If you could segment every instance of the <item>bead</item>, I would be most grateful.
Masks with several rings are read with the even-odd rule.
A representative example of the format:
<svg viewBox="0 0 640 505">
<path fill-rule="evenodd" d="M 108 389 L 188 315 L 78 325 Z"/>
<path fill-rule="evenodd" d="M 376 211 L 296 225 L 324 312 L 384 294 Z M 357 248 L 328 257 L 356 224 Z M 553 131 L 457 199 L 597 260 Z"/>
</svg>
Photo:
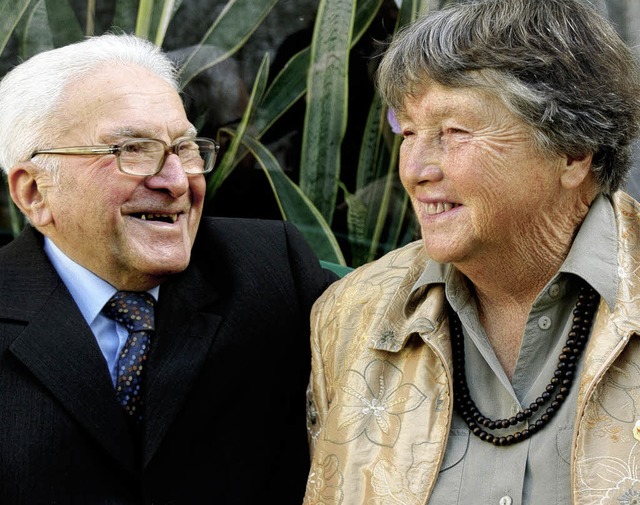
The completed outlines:
<svg viewBox="0 0 640 505">
<path fill-rule="evenodd" d="M 461 323 L 456 313 L 449 306 L 449 317 L 454 368 L 454 406 L 458 414 L 463 418 L 474 435 L 496 446 L 507 446 L 527 439 L 544 427 L 555 414 L 565 400 L 573 381 L 576 364 L 588 339 L 599 297 L 591 287 L 584 283 L 580 289 L 576 306 L 573 311 L 572 326 L 564 346 L 558 358 L 558 364 L 553 376 L 543 392 L 530 406 L 508 419 L 493 420 L 481 414 L 470 396 L 466 378 L 464 354 L 464 336 Z M 545 411 L 535 422 L 531 422 L 528 428 L 508 436 L 496 436 L 486 432 L 478 424 L 491 430 L 502 429 L 522 423 L 531 418 L 535 412 L 552 398 L 552 394 L 559 384 L 558 392 Z"/>
</svg>

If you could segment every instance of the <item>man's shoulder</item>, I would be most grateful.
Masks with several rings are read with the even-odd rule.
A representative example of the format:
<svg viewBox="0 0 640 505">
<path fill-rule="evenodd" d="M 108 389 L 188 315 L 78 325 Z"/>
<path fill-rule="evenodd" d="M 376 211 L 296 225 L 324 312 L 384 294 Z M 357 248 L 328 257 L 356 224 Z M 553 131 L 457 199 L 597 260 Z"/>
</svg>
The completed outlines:
<svg viewBox="0 0 640 505">
<path fill-rule="evenodd" d="M 198 236 L 207 239 L 223 238 L 229 240 L 244 242 L 249 241 L 254 242 L 255 238 L 263 238 L 284 236 L 286 227 L 293 226 L 282 221 L 265 219 L 234 217 L 217 217 L 203 216 L 199 229 Z"/>
<path fill-rule="evenodd" d="M 33 263 L 36 258 L 44 258 L 44 237 L 28 224 L 27 227 L 15 238 L 0 248 L 0 270 L 3 267 L 25 267 L 33 269 Z"/>
<path fill-rule="evenodd" d="M 254 263 L 258 268 L 267 269 L 271 267 L 288 265 L 292 255 L 301 258 L 307 262 L 312 261 L 319 262 L 299 230 L 292 224 L 284 221 L 261 219 L 226 217 L 203 217 L 200 226 L 194 247 L 195 258 L 201 258 L 208 262 L 215 259 L 232 268 L 246 268 Z"/>
</svg>

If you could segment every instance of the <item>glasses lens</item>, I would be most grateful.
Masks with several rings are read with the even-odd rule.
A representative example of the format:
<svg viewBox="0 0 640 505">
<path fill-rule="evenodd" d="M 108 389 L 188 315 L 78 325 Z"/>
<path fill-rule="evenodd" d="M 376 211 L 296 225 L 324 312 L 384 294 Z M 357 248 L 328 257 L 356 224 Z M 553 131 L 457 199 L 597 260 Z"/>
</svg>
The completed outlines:
<svg viewBox="0 0 640 505">
<path fill-rule="evenodd" d="M 199 174 L 211 171 L 215 162 L 218 146 L 216 143 L 208 139 L 198 138 L 181 141 L 175 148 L 175 153 L 179 155 L 184 171 L 191 174 Z"/>
<path fill-rule="evenodd" d="M 165 144 L 159 140 L 147 139 L 139 139 L 126 141 L 121 145 L 119 155 L 120 170 L 133 175 L 147 176 L 156 174 L 161 169 L 165 159 Z M 179 156 L 184 172 L 191 174 L 200 174 L 209 172 L 213 169 L 219 145 L 210 139 L 200 138 L 182 140 L 174 147 L 173 152 Z"/>
<path fill-rule="evenodd" d="M 126 142 L 121 145 L 119 159 L 120 165 L 120 169 L 124 172 L 134 175 L 154 175 L 157 171 L 164 157 L 164 147 L 163 143 L 155 140 L 139 139 L 141 140 L 131 140 Z"/>
</svg>

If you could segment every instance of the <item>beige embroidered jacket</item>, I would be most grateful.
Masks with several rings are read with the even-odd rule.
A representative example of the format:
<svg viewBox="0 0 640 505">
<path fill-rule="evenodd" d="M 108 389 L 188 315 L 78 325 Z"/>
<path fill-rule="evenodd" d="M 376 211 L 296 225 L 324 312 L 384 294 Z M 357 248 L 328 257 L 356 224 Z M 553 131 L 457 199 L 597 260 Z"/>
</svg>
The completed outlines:
<svg viewBox="0 0 640 505">
<path fill-rule="evenodd" d="M 420 242 L 415 242 L 351 273 L 331 286 L 316 303 L 312 316 L 313 373 L 309 389 L 308 424 L 312 453 L 312 463 L 304 505 L 424 505 L 430 496 L 444 455 L 452 413 L 451 355 L 448 324 L 443 310 L 444 288 L 435 286 L 406 309 L 407 296 L 429 260 Z M 637 503 L 640 498 L 640 428 L 634 428 L 640 417 L 640 205 L 620 191 L 613 198 L 617 227 L 620 283 L 614 312 L 601 300 L 584 360 L 572 448 L 572 502 L 577 505 Z"/>
</svg>

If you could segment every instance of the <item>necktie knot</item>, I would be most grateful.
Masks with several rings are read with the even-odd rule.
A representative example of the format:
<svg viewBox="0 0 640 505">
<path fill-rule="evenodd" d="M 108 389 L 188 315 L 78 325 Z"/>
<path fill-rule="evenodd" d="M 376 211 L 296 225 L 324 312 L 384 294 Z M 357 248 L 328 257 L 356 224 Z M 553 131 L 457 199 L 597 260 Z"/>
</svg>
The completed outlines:
<svg viewBox="0 0 640 505">
<path fill-rule="evenodd" d="M 117 291 L 105 306 L 102 311 L 106 316 L 116 321 L 125 327 L 129 332 L 148 331 L 152 331 L 155 329 L 154 322 L 154 308 L 155 300 L 149 293 L 145 292 L 123 291 Z"/>
</svg>

